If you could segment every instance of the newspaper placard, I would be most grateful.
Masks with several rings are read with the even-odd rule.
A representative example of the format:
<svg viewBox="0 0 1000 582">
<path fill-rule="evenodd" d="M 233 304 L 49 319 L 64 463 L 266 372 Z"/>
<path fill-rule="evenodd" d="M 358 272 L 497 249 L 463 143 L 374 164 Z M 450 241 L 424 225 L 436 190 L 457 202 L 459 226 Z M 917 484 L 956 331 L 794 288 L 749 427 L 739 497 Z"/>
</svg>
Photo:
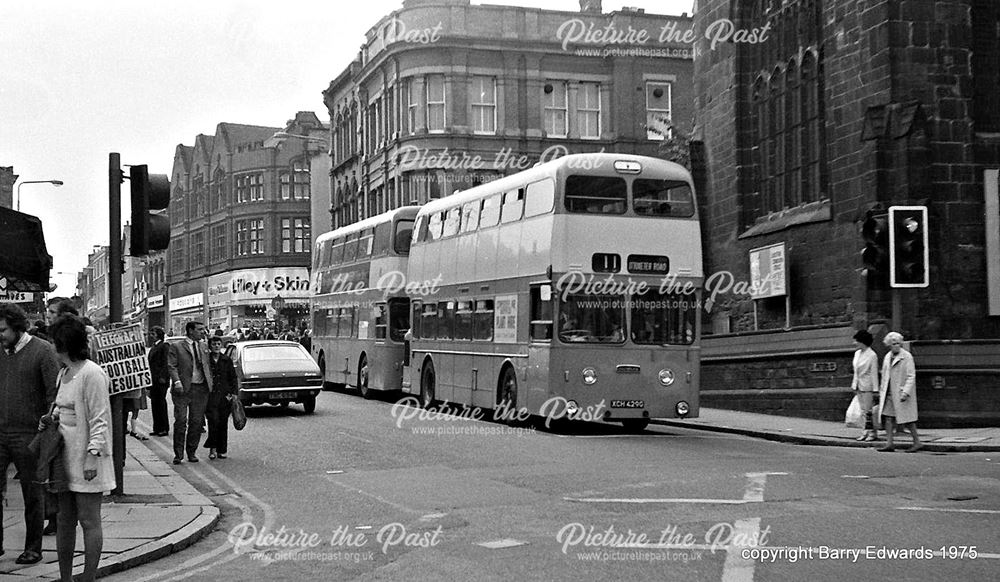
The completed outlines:
<svg viewBox="0 0 1000 582">
<path fill-rule="evenodd" d="M 112 380 L 110 391 L 111 395 L 151 386 L 152 380 L 147 358 L 144 339 L 140 325 L 129 326 L 95 333 L 91 339 L 91 346 L 95 353 L 95 361 L 102 367 Z"/>
</svg>

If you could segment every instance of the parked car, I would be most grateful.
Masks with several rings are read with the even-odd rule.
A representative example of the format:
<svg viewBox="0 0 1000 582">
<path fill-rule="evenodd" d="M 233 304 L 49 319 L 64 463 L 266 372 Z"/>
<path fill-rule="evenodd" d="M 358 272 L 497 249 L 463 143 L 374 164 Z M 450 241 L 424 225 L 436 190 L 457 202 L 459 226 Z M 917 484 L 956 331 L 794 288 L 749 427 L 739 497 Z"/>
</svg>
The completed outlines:
<svg viewBox="0 0 1000 582">
<path fill-rule="evenodd" d="M 305 348 L 296 342 L 275 340 L 254 340 L 233 343 L 226 348 L 226 354 L 234 361 L 240 385 L 240 398 L 245 406 L 265 404 L 286 406 L 293 402 L 302 404 L 306 413 L 315 411 L 316 397 L 322 389 L 322 378 L 319 367 Z"/>
</svg>

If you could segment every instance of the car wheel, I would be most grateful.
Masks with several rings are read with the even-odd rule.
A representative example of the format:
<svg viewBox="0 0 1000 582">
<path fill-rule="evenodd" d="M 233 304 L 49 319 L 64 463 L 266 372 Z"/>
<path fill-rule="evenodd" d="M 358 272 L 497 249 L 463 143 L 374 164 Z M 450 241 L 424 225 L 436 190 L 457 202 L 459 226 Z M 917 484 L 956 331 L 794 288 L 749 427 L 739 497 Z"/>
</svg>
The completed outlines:
<svg viewBox="0 0 1000 582">
<path fill-rule="evenodd" d="M 366 355 L 362 357 L 359 363 L 358 376 L 358 388 L 361 396 L 365 399 L 372 399 L 374 396 L 374 391 L 369 388 L 369 368 Z"/>
<path fill-rule="evenodd" d="M 425 408 L 429 408 L 434 404 L 436 385 L 436 377 L 434 367 L 432 362 L 428 361 L 424 367 L 421 376 L 421 386 L 420 399 L 421 405 Z"/>
<path fill-rule="evenodd" d="M 305 413 L 310 414 L 314 412 L 316 407 L 316 396 L 311 396 L 304 400 L 303 403 Z"/>
</svg>

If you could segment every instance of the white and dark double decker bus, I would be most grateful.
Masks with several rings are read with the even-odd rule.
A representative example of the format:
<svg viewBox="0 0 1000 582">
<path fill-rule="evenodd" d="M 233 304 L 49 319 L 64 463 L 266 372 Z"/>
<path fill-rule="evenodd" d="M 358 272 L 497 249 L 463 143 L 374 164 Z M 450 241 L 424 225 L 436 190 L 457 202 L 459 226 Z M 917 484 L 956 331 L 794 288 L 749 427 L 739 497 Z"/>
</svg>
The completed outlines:
<svg viewBox="0 0 1000 582">
<path fill-rule="evenodd" d="M 401 386 L 404 335 L 409 327 L 409 300 L 404 293 L 404 280 L 413 224 L 419 207 L 409 205 L 324 234 L 317 239 L 313 254 L 312 279 L 312 352 L 320 367 L 325 382 L 356 387 L 366 399 L 373 396 L 375 390 L 398 391 Z"/>
<path fill-rule="evenodd" d="M 403 391 L 419 395 L 424 406 L 441 401 L 507 412 L 524 410 L 533 415 L 619 422 L 632 429 L 643 429 L 651 418 L 695 417 L 698 413 L 700 320 L 698 313 L 704 279 L 698 215 L 690 173 L 678 164 L 647 157 L 603 153 L 570 155 L 430 203 L 420 209 L 414 228 L 407 270 L 410 283 L 437 282 L 429 293 L 410 294 L 411 338 L 402 385 Z"/>
</svg>

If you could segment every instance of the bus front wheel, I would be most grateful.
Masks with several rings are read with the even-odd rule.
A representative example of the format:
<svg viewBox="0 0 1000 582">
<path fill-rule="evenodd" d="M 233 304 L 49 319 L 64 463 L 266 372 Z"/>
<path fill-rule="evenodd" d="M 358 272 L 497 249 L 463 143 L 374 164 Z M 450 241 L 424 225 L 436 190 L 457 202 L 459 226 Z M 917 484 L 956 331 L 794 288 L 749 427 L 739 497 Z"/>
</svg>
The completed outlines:
<svg viewBox="0 0 1000 582">
<path fill-rule="evenodd" d="M 361 396 L 365 399 L 370 399 L 374 397 L 374 392 L 369 387 L 369 367 L 366 356 L 362 356 L 359 363 L 358 374 L 358 389 Z"/>
<path fill-rule="evenodd" d="M 322 381 L 322 390 L 330 390 L 332 387 L 331 383 L 326 380 L 326 368 L 325 355 L 321 353 L 319 359 L 318 364 L 320 372 L 320 377 Z"/>
<path fill-rule="evenodd" d="M 433 404 L 435 396 L 436 382 L 436 377 L 433 364 L 428 361 L 424 366 L 421 375 L 421 386 L 420 399 L 421 405 L 425 408 L 430 408 Z"/>
</svg>

